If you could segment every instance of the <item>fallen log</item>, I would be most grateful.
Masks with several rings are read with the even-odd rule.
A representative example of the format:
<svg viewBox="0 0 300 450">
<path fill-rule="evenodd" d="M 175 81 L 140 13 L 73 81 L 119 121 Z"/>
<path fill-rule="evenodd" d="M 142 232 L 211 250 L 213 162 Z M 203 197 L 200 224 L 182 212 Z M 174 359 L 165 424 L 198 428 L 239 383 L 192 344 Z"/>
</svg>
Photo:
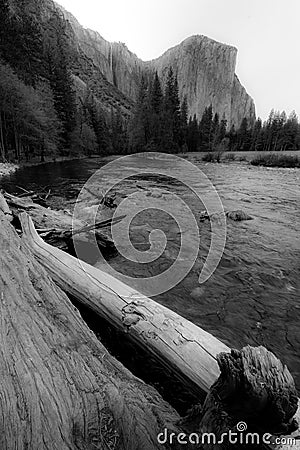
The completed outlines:
<svg viewBox="0 0 300 450">
<path fill-rule="evenodd" d="M 73 236 L 93 230 L 98 230 L 98 229 L 107 227 L 118 223 L 126 217 L 126 215 L 123 215 L 119 216 L 104 220 L 95 224 L 85 226 L 80 229 L 77 229 L 71 232 Z"/>
<path fill-rule="evenodd" d="M 47 200 L 51 192 L 51 190 L 48 191 L 48 193 L 42 194 L 37 193 L 33 191 L 29 191 L 26 189 L 20 186 L 15 186 L 24 193 L 18 194 L 18 198 L 30 197 L 30 199 L 36 203 L 41 205 L 42 206 L 47 207 Z"/>
<path fill-rule="evenodd" d="M 63 292 L 56 286 L 33 256 L 25 241 L 20 239 L 1 211 L 0 214 L 0 240 L 1 244 L 0 261 L 0 374 L 0 450 L 37 450 L 46 449 L 69 450 L 126 450 L 153 450 L 162 448 L 169 449 L 168 445 L 159 445 L 156 436 L 166 426 L 177 433 L 182 430 L 175 424 L 180 417 L 160 396 L 155 389 L 147 385 L 135 377 L 107 352 L 101 343 L 87 327 L 80 315 Z"/>
<path fill-rule="evenodd" d="M 150 352 L 176 377 L 189 386 L 190 390 L 200 397 L 203 392 L 209 392 L 203 412 L 211 403 L 215 404 L 209 391 L 220 376 L 222 367 L 220 354 L 225 354 L 223 361 L 231 355 L 231 350 L 224 344 L 205 331 L 173 312 L 143 295 L 107 274 L 47 244 L 39 237 L 29 216 L 24 212 L 20 218 L 23 231 L 23 237 L 40 263 L 45 267 L 52 278 L 64 291 L 70 294 L 83 304 L 104 318 L 119 330 L 125 330 L 134 342 Z M 296 400 L 294 388 L 288 370 L 277 360 L 262 355 L 257 361 L 258 369 L 266 365 L 263 371 L 265 378 L 261 383 L 273 384 L 275 392 L 277 380 L 285 385 L 284 376 L 290 387 L 289 396 L 284 397 L 282 405 L 274 401 L 273 412 L 276 417 L 283 407 L 287 409 L 286 416 L 280 418 L 272 424 L 272 431 L 278 426 L 277 432 L 288 432 L 281 427 L 288 416 L 289 420 L 296 412 Z M 238 388 L 230 378 L 231 371 L 227 370 L 228 386 L 238 389 L 232 395 L 228 404 L 232 404 L 233 408 L 240 404 L 240 413 L 245 405 L 240 400 Z M 229 415 L 223 408 L 216 420 L 220 423 L 224 422 L 224 428 L 228 422 L 223 418 Z M 255 413 L 260 404 L 260 399 L 248 403 Z M 259 372 L 256 368 L 252 377 L 260 382 Z M 289 449 L 289 445 L 282 445 L 275 448 Z M 198 421 L 198 428 L 190 428 L 190 432 L 196 432 L 199 427 Z M 300 405 L 296 415 L 300 419 Z M 236 371 L 233 366 L 232 377 Z M 260 407 L 262 415 L 266 412 Z M 196 423 L 189 418 L 190 424 Z M 268 367 L 271 375 L 268 379 Z M 201 432 L 206 427 L 202 424 Z M 243 373 L 239 377 L 244 380 Z M 253 368 L 248 369 L 249 374 Z"/>
<path fill-rule="evenodd" d="M 200 395 L 208 391 L 210 387 L 219 375 L 219 371 L 216 356 L 221 352 L 229 352 L 230 350 L 227 346 L 211 335 L 174 312 L 137 292 L 133 289 L 104 272 L 46 243 L 38 236 L 31 219 L 26 213 L 21 213 L 20 218 L 24 239 L 29 245 L 37 259 L 47 270 L 52 279 L 66 292 L 70 294 L 84 305 L 90 308 L 118 329 L 129 334 L 133 341 L 149 351 L 169 369 L 173 368 L 173 374 L 188 384 L 190 388 Z"/>
<path fill-rule="evenodd" d="M 107 232 L 107 234 L 99 230 L 100 226 L 97 224 L 90 225 L 80 220 L 73 220 L 72 214 L 68 214 L 62 211 L 56 211 L 33 202 L 30 198 L 20 198 L 4 192 L 4 198 L 16 213 L 23 211 L 28 211 L 35 225 L 39 229 L 46 229 L 49 231 L 46 236 L 47 242 L 48 242 L 64 250 L 72 251 L 72 236 L 74 231 L 86 229 L 85 232 L 81 233 L 83 242 L 87 242 L 94 237 L 87 232 L 95 228 L 94 235 L 100 248 L 112 251 L 115 247 L 113 241 Z"/>
</svg>

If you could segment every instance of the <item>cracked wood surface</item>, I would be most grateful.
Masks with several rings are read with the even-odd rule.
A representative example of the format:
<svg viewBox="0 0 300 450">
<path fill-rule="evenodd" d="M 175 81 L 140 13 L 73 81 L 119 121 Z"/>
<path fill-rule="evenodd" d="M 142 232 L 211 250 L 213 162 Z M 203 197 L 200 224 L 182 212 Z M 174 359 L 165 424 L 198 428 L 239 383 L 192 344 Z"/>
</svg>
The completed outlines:
<svg viewBox="0 0 300 450">
<path fill-rule="evenodd" d="M 23 231 L 23 239 L 29 243 L 33 253 L 37 259 L 47 270 L 52 279 L 65 291 L 90 308 L 118 328 L 129 333 L 133 341 L 142 346 L 153 354 L 178 377 L 189 383 L 192 390 L 206 392 L 219 376 L 219 370 L 216 357 L 220 352 L 231 352 L 228 347 L 210 334 L 167 308 L 146 297 L 108 274 L 81 261 L 44 242 L 38 235 L 30 218 L 26 213 L 21 213 L 20 218 Z"/>
<path fill-rule="evenodd" d="M 85 324 L 77 310 L 62 291 L 49 277 L 45 270 L 33 257 L 27 243 L 19 238 L 4 214 L 0 211 L 0 321 L 0 450 L 74 450 L 110 449 L 147 450 L 162 448 L 157 442 L 156 436 L 165 427 L 180 432 L 174 424 L 179 418 L 177 413 L 165 402 L 155 390 L 135 377 L 116 360 L 112 357 Z"/>
</svg>

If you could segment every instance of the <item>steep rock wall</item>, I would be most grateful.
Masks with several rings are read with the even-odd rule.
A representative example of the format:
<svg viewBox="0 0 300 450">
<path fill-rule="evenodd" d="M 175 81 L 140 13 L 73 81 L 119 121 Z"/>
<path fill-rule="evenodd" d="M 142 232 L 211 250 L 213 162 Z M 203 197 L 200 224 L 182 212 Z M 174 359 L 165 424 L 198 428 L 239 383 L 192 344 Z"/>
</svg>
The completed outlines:
<svg viewBox="0 0 300 450">
<path fill-rule="evenodd" d="M 180 44 L 164 53 L 161 57 L 150 62 L 157 70 L 160 77 L 165 80 L 168 70 L 171 65 L 177 75 L 180 95 L 182 99 L 185 95 L 188 101 L 189 113 L 201 118 L 204 108 L 211 103 L 214 111 L 218 112 L 222 116 L 231 117 L 231 87 L 233 82 L 237 50 L 232 47 L 222 45 L 203 36 L 194 36 L 187 39 Z"/>
<path fill-rule="evenodd" d="M 232 88 L 231 103 L 231 120 L 232 124 L 239 125 L 245 116 L 251 124 L 254 122 L 256 117 L 255 106 L 253 99 L 249 96 L 245 88 L 241 84 L 237 76 L 235 74 Z"/>
<path fill-rule="evenodd" d="M 178 78 L 180 97 L 187 96 L 189 110 L 189 114 L 200 118 L 206 106 L 212 104 L 214 112 L 227 119 L 229 128 L 233 123 L 237 128 L 245 116 L 252 122 L 255 118 L 255 106 L 253 100 L 247 93 L 235 74 L 237 52 L 236 48 L 199 35 L 188 38 L 178 45 L 170 49 L 157 59 L 145 62 L 129 51 L 124 43 L 111 43 L 105 40 L 99 33 L 82 27 L 73 15 L 57 5 L 61 10 L 69 26 L 69 39 L 76 55 L 73 69 L 74 75 L 91 87 L 105 108 L 120 106 L 124 112 L 129 113 L 137 97 L 139 83 L 142 75 L 156 70 L 164 83 L 168 69 L 171 65 Z M 43 0 L 50 3 L 51 0 Z"/>
</svg>

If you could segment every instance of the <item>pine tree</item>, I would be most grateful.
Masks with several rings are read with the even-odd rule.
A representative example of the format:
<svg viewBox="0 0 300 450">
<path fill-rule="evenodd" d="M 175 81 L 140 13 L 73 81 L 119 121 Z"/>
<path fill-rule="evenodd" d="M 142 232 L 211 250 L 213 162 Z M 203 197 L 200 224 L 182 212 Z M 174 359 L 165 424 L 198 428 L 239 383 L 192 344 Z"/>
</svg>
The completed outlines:
<svg viewBox="0 0 300 450">
<path fill-rule="evenodd" d="M 63 148 L 63 152 L 69 152 L 72 141 L 72 134 L 76 125 L 76 103 L 70 66 L 71 60 L 69 45 L 67 39 L 66 28 L 66 24 L 63 18 L 56 11 L 48 21 L 47 28 L 47 33 L 44 38 L 44 60 L 46 65 L 44 69 L 53 91 L 56 111 L 63 125 L 62 138 Z"/>
<path fill-rule="evenodd" d="M 168 71 L 165 88 L 164 102 L 163 121 L 163 145 L 164 151 L 169 152 L 174 152 L 174 144 L 173 123 L 174 103 L 173 105 L 174 97 L 173 91 L 174 87 L 174 76 L 172 67 L 170 67 Z"/>
<path fill-rule="evenodd" d="M 114 154 L 127 154 L 128 143 L 127 128 L 122 115 L 120 108 L 117 108 L 117 110 L 111 110 L 111 134 L 110 138 L 111 140 L 112 150 Z"/>
<path fill-rule="evenodd" d="M 230 129 L 228 134 L 229 144 L 229 150 L 231 151 L 235 151 L 237 146 L 237 135 L 236 131 L 235 126 L 233 123 Z"/>
<path fill-rule="evenodd" d="M 272 124 L 274 119 L 274 115 L 275 113 L 273 108 L 270 112 L 268 119 L 264 127 L 264 145 L 263 150 L 266 151 L 270 151 L 272 147 L 273 139 L 273 135 Z"/>
<path fill-rule="evenodd" d="M 187 97 L 185 96 L 181 104 L 180 113 L 180 145 L 183 150 L 186 150 L 187 144 L 188 124 L 188 108 Z"/>
<path fill-rule="evenodd" d="M 212 105 L 208 106 L 210 107 L 206 107 L 204 111 L 199 125 L 200 135 L 200 147 L 201 151 L 211 151 L 212 149 L 213 126 L 213 116 Z"/>
<path fill-rule="evenodd" d="M 250 150 L 251 144 L 251 130 L 249 129 L 248 122 L 248 118 L 244 117 L 239 128 L 237 132 L 237 146 L 238 150 L 242 151 L 246 151 Z"/>
<path fill-rule="evenodd" d="M 211 149 L 214 150 L 216 149 L 220 141 L 219 137 L 220 125 L 219 117 L 218 113 L 215 113 L 212 124 L 212 128 L 211 135 L 212 133 L 211 144 Z"/>
<path fill-rule="evenodd" d="M 220 123 L 219 132 L 219 142 L 222 142 L 223 140 L 226 136 L 227 125 L 227 121 L 224 115 Z"/>
<path fill-rule="evenodd" d="M 148 93 L 149 101 L 148 99 L 149 107 L 148 115 L 149 125 L 149 139 L 147 145 L 148 150 L 161 151 L 162 135 L 163 126 L 162 128 L 163 113 L 163 95 L 160 81 L 157 72 L 155 74 Z"/>
<path fill-rule="evenodd" d="M 261 151 L 263 147 L 263 141 L 262 126 L 262 122 L 260 118 L 258 118 L 255 122 L 252 130 L 251 137 L 251 143 L 250 150 L 255 151 Z"/>
<path fill-rule="evenodd" d="M 148 84 L 145 78 L 143 76 L 141 79 L 138 96 L 131 120 L 130 120 L 128 128 L 129 132 L 129 146 L 132 152 L 144 151 L 147 144 L 149 140 L 149 119 L 148 114 L 149 110 L 148 105 Z"/>
<path fill-rule="evenodd" d="M 102 155 L 108 154 L 111 150 L 111 145 L 109 133 L 107 124 L 104 113 L 101 109 L 97 107 L 94 102 L 93 107 L 91 112 L 92 120 L 92 126 L 96 137 L 98 149 L 98 153 Z"/>
<path fill-rule="evenodd" d="M 4 61 L 9 62 L 8 60 L 11 59 L 11 49 L 13 34 L 13 29 L 10 16 L 9 5 L 7 0 L 0 0 L 0 56 Z"/>
<path fill-rule="evenodd" d="M 198 151 L 199 139 L 199 127 L 196 115 L 194 115 L 193 118 L 190 117 L 187 130 L 187 143 L 188 151 L 190 152 L 194 152 Z"/>
<path fill-rule="evenodd" d="M 164 104 L 164 116 L 163 120 L 164 126 L 164 147 L 165 151 L 170 152 L 176 152 L 179 150 L 181 142 L 180 129 L 181 118 L 180 117 L 180 105 L 178 85 L 177 77 L 175 77 L 171 66 L 168 71 L 165 89 Z"/>
<path fill-rule="evenodd" d="M 109 153 L 111 149 L 111 144 L 110 140 L 109 131 L 105 117 L 104 113 L 101 109 L 99 105 L 97 105 L 96 100 L 93 94 L 90 89 L 88 89 L 84 100 L 82 103 L 82 109 L 83 123 L 84 123 L 91 128 L 95 136 L 96 141 L 97 153 L 104 155 Z"/>
<path fill-rule="evenodd" d="M 173 122 L 173 131 L 174 141 L 176 145 L 180 149 L 183 144 L 183 140 L 181 132 L 181 111 L 180 106 L 179 91 L 177 75 L 174 79 L 174 97 L 173 101 L 174 105 Z"/>
<path fill-rule="evenodd" d="M 15 159 L 20 160 L 22 153 L 29 154 L 29 147 L 32 154 L 34 152 L 43 156 L 45 150 L 52 153 L 55 152 L 59 139 L 59 134 L 60 124 L 55 113 L 53 103 L 52 92 L 46 84 L 40 85 L 37 90 L 25 84 L 14 72 L 11 67 L 0 62 L 0 142 L 2 159 L 7 159 L 10 150 L 14 149 Z"/>
<path fill-rule="evenodd" d="M 289 115 L 289 116 L 283 128 L 284 130 L 284 137 L 283 150 L 294 150 L 299 149 L 300 139 L 300 126 L 298 120 L 298 118 L 294 110 Z"/>
<path fill-rule="evenodd" d="M 156 114 L 160 114 L 162 110 L 163 106 L 163 95 L 160 81 L 157 72 L 155 72 L 154 79 L 151 86 L 150 93 L 150 100 L 151 110 Z"/>
</svg>

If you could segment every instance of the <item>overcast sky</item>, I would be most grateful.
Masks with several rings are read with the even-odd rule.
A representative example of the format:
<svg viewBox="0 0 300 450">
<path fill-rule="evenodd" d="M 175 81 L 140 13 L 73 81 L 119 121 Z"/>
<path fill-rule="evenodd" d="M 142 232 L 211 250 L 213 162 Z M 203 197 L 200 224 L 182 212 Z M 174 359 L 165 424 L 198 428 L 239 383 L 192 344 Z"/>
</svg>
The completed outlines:
<svg viewBox="0 0 300 450">
<path fill-rule="evenodd" d="M 125 42 L 129 49 L 145 60 L 156 58 L 169 48 L 177 44 L 187 37 L 196 34 L 203 34 L 216 40 L 236 46 L 238 50 L 237 74 L 250 95 L 254 98 L 258 115 L 265 119 L 272 108 L 289 112 L 294 109 L 300 116 L 300 0 L 146 0 L 57 0 L 61 5 L 74 14 L 81 24 L 97 31 L 107 40 Z"/>
</svg>

